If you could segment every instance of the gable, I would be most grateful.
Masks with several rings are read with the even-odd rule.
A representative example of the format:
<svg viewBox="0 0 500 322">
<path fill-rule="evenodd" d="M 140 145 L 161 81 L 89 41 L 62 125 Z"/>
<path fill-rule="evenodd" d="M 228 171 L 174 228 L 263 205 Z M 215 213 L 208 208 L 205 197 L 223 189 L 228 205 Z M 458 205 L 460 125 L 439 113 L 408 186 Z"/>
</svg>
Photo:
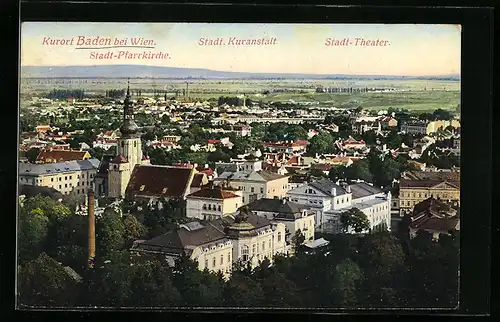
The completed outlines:
<svg viewBox="0 0 500 322">
<path fill-rule="evenodd" d="M 460 189 L 458 184 L 456 184 L 448 182 L 442 182 L 438 184 L 431 187 L 429 188 L 437 190 L 445 189 L 449 189 L 458 190 Z"/>
</svg>

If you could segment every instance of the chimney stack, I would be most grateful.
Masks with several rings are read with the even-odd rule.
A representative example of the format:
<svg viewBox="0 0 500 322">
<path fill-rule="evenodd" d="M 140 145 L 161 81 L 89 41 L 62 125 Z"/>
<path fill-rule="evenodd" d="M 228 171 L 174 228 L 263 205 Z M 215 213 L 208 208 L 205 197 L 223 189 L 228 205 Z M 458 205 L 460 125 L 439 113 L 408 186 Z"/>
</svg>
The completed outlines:
<svg viewBox="0 0 500 322">
<path fill-rule="evenodd" d="M 333 196 L 337 196 L 336 189 L 337 188 L 333 188 L 331 189 L 331 193 Z"/>
<path fill-rule="evenodd" d="M 88 192 L 88 268 L 94 268 L 95 248 L 95 218 L 94 207 L 95 205 L 94 192 L 91 187 Z"/>
</svg>

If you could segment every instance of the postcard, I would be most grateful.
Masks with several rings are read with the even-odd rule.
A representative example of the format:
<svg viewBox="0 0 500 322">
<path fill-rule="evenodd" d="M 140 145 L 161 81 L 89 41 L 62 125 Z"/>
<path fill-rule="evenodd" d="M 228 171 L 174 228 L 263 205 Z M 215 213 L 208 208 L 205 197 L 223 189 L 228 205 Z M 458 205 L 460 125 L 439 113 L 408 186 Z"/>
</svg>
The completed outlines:
<svg viewBox="0 0 500 322">
<path fill-rule="evenodd" d="M 21 25 L 19 120 L 18 210 L 16 299 L 18 309 L 103 309 L 248 308 L 374 309 L 453 309 L 458 307 L 460 215 L 460 97 L 461 25 L 415 24 L 285 24 L 26 22 Z"/>
</svg>

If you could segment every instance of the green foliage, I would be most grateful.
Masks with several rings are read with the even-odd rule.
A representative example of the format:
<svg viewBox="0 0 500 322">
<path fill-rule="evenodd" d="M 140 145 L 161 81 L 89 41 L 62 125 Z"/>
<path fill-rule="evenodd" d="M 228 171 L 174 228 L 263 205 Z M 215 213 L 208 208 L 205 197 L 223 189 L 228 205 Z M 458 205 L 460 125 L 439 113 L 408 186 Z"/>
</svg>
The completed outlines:
<svg viewBox="0 0 500 322">
<path fill-rule="evenodd" d="M 324 132 L 317 135 L 310 139 L 310 144 L 308 148 L 308 154 L 312 155 L 329 153 L 331 152 L 333 148 L 334 138 L 331 134 L 327 132 Z"/>
<path fill-rule="evenodd" d="M 34 259 L 42 252 L 47 237 L 49 224 L 49 219 L 40 208 L 30 209 L 24 206 L 19 213 L 18 232 L 17 238 L 18 240 L 18 257 L 21 262 L 32 259 Z"/>
<path fill-rule="evenodd" d="M 298 229 L 295 233 L 293 237 L 292 235 L 291 241 L 293 245 L 295 252 L 298 252 L 300 248 L 304 242 L 305 241 L 305 237 L 303 233 L 302 233 L 300 229 Z"/>
<path fill-rule="evenodd" d="M 132 215 L 127 215 L 129 216 L 124 216 L 123 220 L 124 230 L 124 238 L 127 245 L 130 246 L 132 245 L 133 241 L 146 236 L 147 234 L 147 228 L 142 224 L 138 221 L 136 217 Z"/>
<path fill-rule="evenodd" d="M 336 272 L 334 280 L 334 297 L 337 303 L 341 307 L 353 307 L 358 304 L 357 301 L 357 293 L 360 283 L 364 280 L 363 272 L 356 262 L 352 261 L 349 257 L 338 263 L 335 269 Z"/>
<path fill-rule="evenodd" d="M 35 259 L 18 266 L 18 299 L 21 306 L 36 307 L 73 307 L 76 303 L 76 297 L 80 290 L 78 282 L 69 275 L 59 263 L 44 253 L 42 253 Z"/>
<path fill-rule="evenodd" d="M 34 163 L 36 161 L 38 154 L 39 156 L 40 150 L 41 149 L 36 148 L 30 148 L 26 153 L 26 157 L 30 163 Z"/>
<path fill-rule="evenodd" d="M 367 182 L 372 182 L 373 177 L 371 172 L 370 169 L 370 165 L 368 160 L 364 159 L 358 159 L 353 162 L 350 166 L 346 168 L 344 175 L 346 179 L 351 180 L 355 180 L 359 179 L 364 181 Z"/>
<path fill-rule="evenodd" d="M 369 221 L 365 213 L 357 208 L 352 208 L 348 210 L 341 213 L 340 218 L 340 223 L 341 221 L 343 232 L 348 232 L 351 228 L 354 232 L 359 233 L 364 232 L 369 230 L 370 226 Z"/>
<path fill-rule="evenodd" d="M 124 237 L 125 229 L 124 223 L 120 215 L 113 210 L 107 209 L 102 216 L 96 222 L 96 253 L 100 256 L 105 256 L 113 251 L 121 250 L 124 247 L 125 241 Z"/>
</svg>

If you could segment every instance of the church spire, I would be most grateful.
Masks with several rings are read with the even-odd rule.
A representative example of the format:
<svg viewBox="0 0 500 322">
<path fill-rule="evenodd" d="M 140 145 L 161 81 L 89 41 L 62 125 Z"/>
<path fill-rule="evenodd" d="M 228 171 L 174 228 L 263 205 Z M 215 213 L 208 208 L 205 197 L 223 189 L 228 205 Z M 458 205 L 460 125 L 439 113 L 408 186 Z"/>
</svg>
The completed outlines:
<svg viewBox="0 0 500 322">
<path fill-rule="evenodd" d="M 137 124 L 133 121 L 134 116 L 130 92 L 130 80 L 128 77 L 127 86 L 127 91 L 126 96 L 124 100 L 124 107 L 123 111 L 124 115 L 123 119 L 123 123 L 120 129 L 120 131 L 123 137 L 134 136 L 138 132 L 138 128 Z"/>
</svg>

